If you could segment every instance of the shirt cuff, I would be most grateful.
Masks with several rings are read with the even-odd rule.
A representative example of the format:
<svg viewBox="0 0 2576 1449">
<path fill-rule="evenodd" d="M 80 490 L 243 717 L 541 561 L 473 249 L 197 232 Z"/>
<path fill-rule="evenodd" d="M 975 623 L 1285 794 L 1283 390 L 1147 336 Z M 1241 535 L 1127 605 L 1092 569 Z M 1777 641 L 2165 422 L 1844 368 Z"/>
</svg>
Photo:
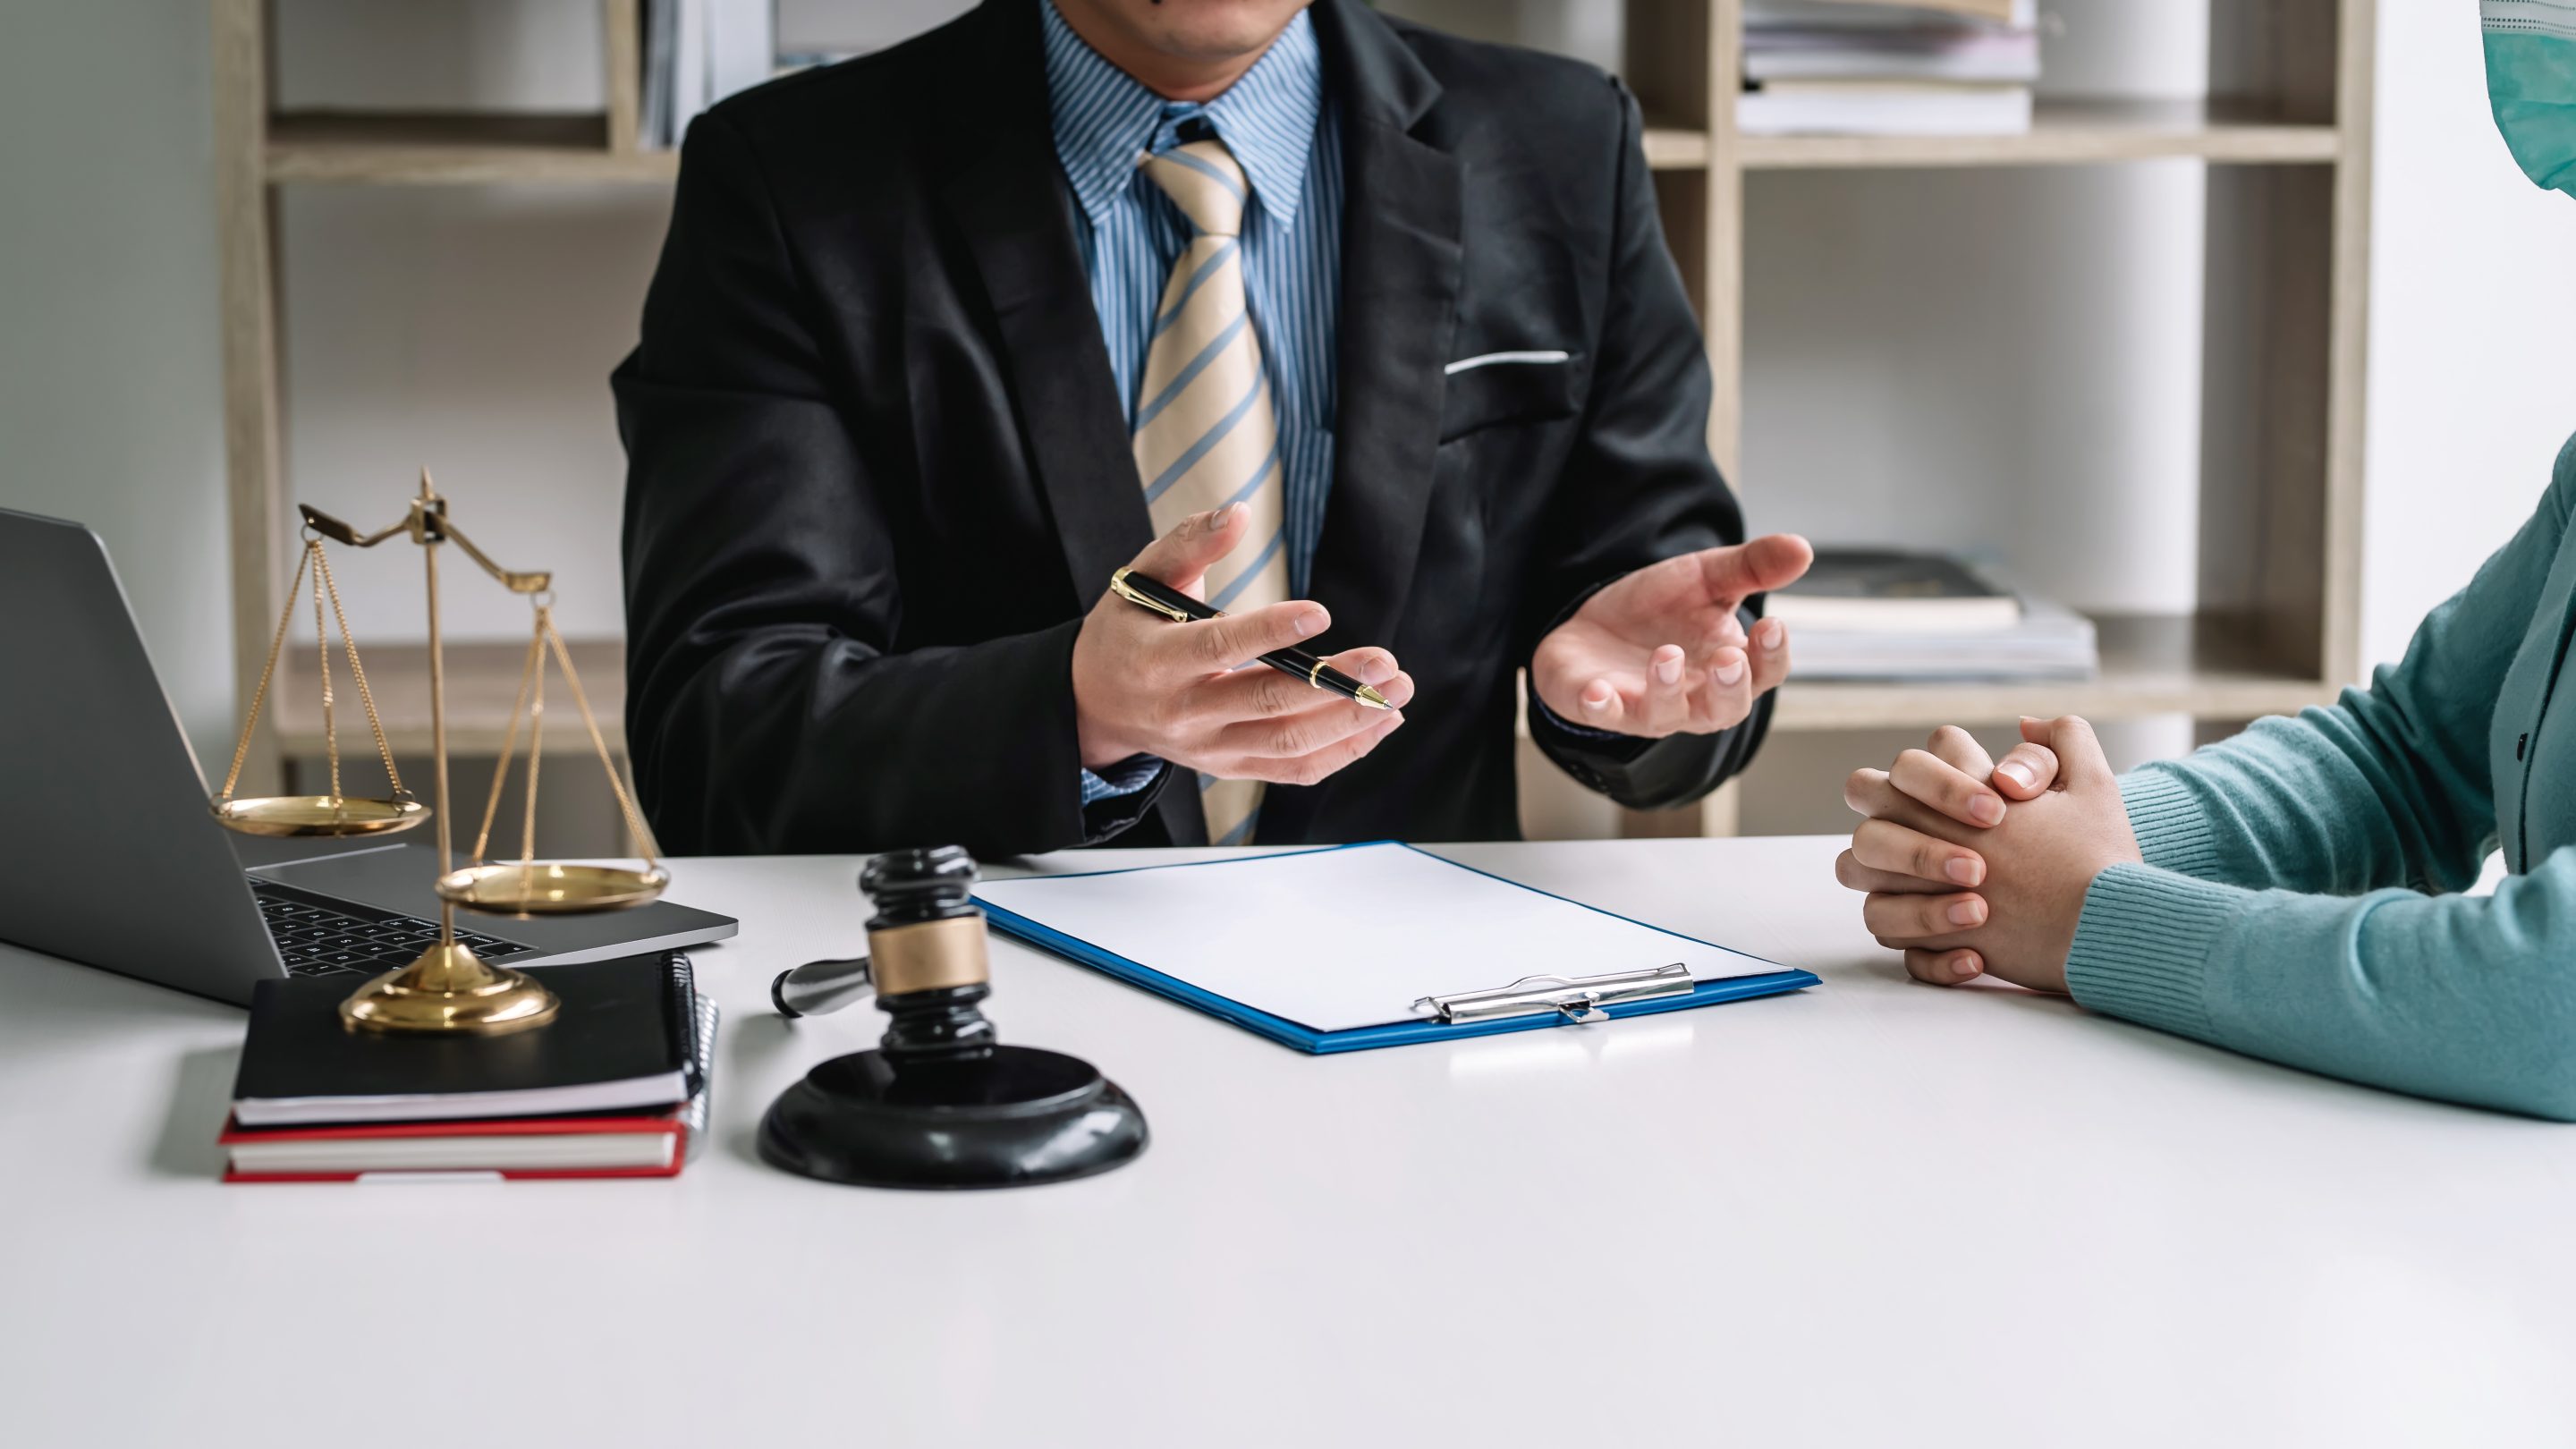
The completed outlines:
<svg viewBox="0 0 2576 1449">
<path fill-rule="evenodd" d="M 1081 804 L 1088 807 L 1101 801 L 1133 794 L 1151 785 L 1165 764 L 1157 757 L 1140 754 L 1114 764 L 1099 773 L 1085 768 L 1080 773 Z"/>
<path fill-rule="evenodd" d="M 2168 771 L 2149 767 L 2120 777 L 2119 783 L 2126 813 L 2146 864 L 2160 869 L 2207 879 L 2222 876 L 2217 838 L 2209 817 L 2188 787 Z"/>
<path fill-rule="evenodd" d="M 2080 1005 L 2170 1032 L 2223 1046 L 2210 1024 L 2205 995 L 2206 966 L 2217 939 L 2228 929 L 2254 893 L 2152 866 L 2123 864 L 2104 869 L 2089 887 L 2066 971 L 2068 989 Z"/>
</svg>

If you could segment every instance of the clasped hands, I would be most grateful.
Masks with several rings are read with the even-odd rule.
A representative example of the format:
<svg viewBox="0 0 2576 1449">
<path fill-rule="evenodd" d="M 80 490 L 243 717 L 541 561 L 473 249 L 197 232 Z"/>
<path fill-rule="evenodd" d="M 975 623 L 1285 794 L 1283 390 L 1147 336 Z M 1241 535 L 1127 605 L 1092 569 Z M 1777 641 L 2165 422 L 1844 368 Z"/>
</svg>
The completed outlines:
<svg viewBox="0 0 2576 1449">
<path fill-rule="evenodd" d="M 2021 740 L 1997 763 L 1964 730 L 1947 726 L 1932 734 L 1926 748 L 1904 751 L 1889 770 L 1858 769 L 1845 782 L 1846 803 L 1865 818 L 1835 865 L 1838 881 L 1865 894 L 1864 923 L 1882 945 L 1902 951 L 1909 974 L 1932 984 L 1955 985 L 1986 975 L 2036 990 L 2065 992 L 2067 964 L 2091 882 L 2109 866 L 2142 861 L 2113 772 L 2087 721 L 2071 716 L 2021 722 Z"/>
<path fill-rule="evenodd" d="M 1095 771 L 1143 755 L 1216 776 L 1295 785 L 1314 784 L 1369 753 L 1401 724 L 1415 684 L 1390 651 L 1369 645 L 1328 656 L 1327 663 L 1380 690 L 1396 710 L 1375 711 L 1271 669 L 1238 667 L 1266 652 L 1302 644 L 1330 627 L 1323 605 L 1297 599 L 1202 622 L 1173 624 L 1104 593 L 1076 635 L 1071 670 L 1081 763 Z M 1749 717 L 1755 698 L 1779 684 L 1790 667 L 1787 629 L 1766 620 L 1747 633 L 1737 611 L 1748 596 L 1787 585 L 1805 572 L 1813 552 L 1802 538 L 1775 534 L 1741 545 L 1704 549 L 1640 568 L 1598 590 L 1538 644 L 1530 668 L 1533 693 L 1558 718 L 1588 728 L 1647 738 L 1725 730 Z M 1185 520 L 1136 556 L 1135 570 L 1196 595 L 1209 569 L 1247 540 L 1249 512 L 1235 505 Z"/>
</svg>

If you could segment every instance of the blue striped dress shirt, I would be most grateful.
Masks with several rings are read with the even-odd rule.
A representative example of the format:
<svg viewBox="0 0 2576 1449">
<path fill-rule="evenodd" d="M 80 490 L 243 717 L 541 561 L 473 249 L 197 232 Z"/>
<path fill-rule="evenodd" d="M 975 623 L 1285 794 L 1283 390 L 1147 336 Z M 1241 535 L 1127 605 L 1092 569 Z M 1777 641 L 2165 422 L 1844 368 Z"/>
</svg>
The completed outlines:
<svg viewBox="0 0 2576 1449">
<path fill-rule="evenodd" d="M 1242 166 L 1253 192 L 1241 240 L 1248 307 L 1273 392 L 1284 465 L 1285 538 L 1293 593 L 1306 592 L 1332 470 L 1343 189 L 1337 126 L 1325 102 L 1320 52 L 1310 18 L 1301 11 L 1249 72 L 1215 100 L 1203 104 L 1166 101 L 1092 50 L 1049 2 L 1044 6 L 1045 58 L 1054 145 L 1083 222 L 1076 231 L 1124 414 L 1131 428 L 1162 291 L 1191 233 L 1178 208 L 1136 166 L 1140 154 L 1177 146 L 1181 126 L 1202 117 Z"/>
<path fill-rule="evenodd" d="M 1190 232 L 1181 211 L 1136 167 L 1140 155 L 1179 145 L 1183 126 L 1203 120 L 1239 162 L 1253 190 L 1241 240 L 1248 307 L 1272 390 L 1283 466 L 1284 535 L 1293 594 L 1307 591 L 1332 474 L 1343 185 L 1337 123 L 1324 95 L 1321 55 L 1309 16 L 1301 12 L 1248 72 L 1217 98 L 1204 104 L 1167 101 L 1091 49 L 1048 2 L 1041 7 L 1053 143 L 1079 214 L 1078 241 L 1124 414 L 1131 430 L 1161 295 Z M 1082 778 L 1084 803 L 1142 788 L 1161 763 L 1145 760 Z"/>
</svg>

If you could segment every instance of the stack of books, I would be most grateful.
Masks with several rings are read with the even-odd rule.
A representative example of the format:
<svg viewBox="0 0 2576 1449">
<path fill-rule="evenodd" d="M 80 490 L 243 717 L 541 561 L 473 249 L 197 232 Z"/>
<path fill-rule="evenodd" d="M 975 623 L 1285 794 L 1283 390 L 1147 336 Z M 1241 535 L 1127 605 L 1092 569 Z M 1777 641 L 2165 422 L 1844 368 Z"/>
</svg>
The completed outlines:
<svg viewBox="0 0 2576 1449">
<path fill-rule="evenodd" d="M 723 98 L 769 79 L 777 70 L 777 36 L 774 0 L 643 0 L 641 62 L 642 68 L 640 130 L 644 146 L 666 148 L 679 146 L 692 119 Z"/>
<path fill-rule="evenodd" d="M 255 994 L 229 1121 L 222 1136 L 229 1182 L 304 1182 L 467 1174 L 505 1178 L 666 1177 L 679 1173 L 704 1126 L 717 1008 L 696 993 L 688 957 L 672 952 L 542 969 L 541 978 L 562 1002 L 556 1019 L 546 1026 L 501 1036 L 377 1035 L 344 1029 L 337 1009 L 352 987 L 346 979 L 263 981 Z"/>
<path fill-rule="evenodd" d="M 2032 89 L 2041 69 L 2036 0 L 1917 0 L 1910 4 L 1867 3 L 1863 0 L 1748 0 L 1744 29 L 1744 91 L 1738 102 L 1738 129 L 1747 134 L 1984 135 L 2025 133 L 2032 123 Z"/>
<path fill-rule="evenodd" d="M 2090 619 L 2064 606 L 2015 595 L 1955 559 L 1939 555 L 1879 550 L 1821 549 L 1808 574 L 1792 587 L 1769 596 L 1765 613 L 1790 625 L 1793 678 L 1813 680 L 2047 680 L 2091 678 L 2099 669 L 2095 627 Z"/>
</svg>

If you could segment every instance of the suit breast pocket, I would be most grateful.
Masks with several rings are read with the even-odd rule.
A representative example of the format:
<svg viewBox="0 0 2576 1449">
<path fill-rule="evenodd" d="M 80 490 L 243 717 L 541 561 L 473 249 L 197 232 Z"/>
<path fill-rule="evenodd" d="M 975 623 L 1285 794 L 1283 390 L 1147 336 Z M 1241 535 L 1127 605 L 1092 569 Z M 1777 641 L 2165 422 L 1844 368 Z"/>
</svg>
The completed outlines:
<svg viewBox="0 0 2576 1449">
<path fill-rule="evenodd" d="M 1576 380 L 1583 360 L 1579 355 L 1551 348 L 1478 354 L 1452 361 L 1445 369 L 1440 439 L 1444 443 L 1479 430 L 1504 424 L 1544 421 L 1569 417 L 1577 410 Z"/>
</svg>

